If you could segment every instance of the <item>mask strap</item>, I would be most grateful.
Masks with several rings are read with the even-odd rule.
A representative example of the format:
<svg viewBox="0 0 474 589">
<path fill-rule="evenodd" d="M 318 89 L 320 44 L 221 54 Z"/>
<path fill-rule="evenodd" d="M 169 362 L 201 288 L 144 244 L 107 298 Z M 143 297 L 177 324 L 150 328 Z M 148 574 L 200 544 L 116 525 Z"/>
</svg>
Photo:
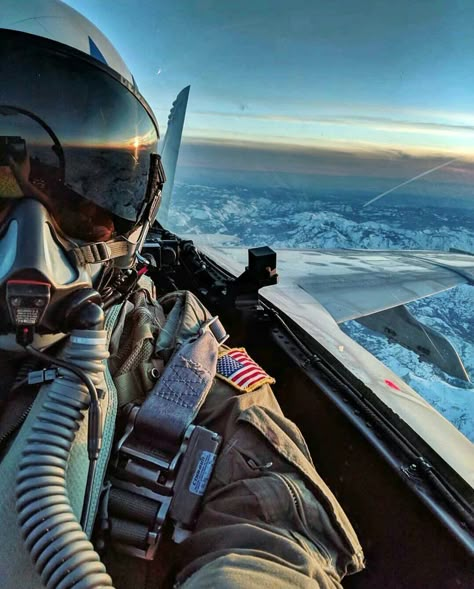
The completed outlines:
<svg viewBox="0 0 474 589">
<path fill-rule="evenodd" d="M 92 264 L 101 263 L 113 259 L 125 256 L 132 256 L 136 248 L 136 243 L 133 243 L 122 237 L 105 242 L 99 242 L 86 244 L 82 246 L 73 248 L 69 253 L 73 256 L 74 260 L 79 266 L 83 266 L 87 264 Z"/>
</svg>

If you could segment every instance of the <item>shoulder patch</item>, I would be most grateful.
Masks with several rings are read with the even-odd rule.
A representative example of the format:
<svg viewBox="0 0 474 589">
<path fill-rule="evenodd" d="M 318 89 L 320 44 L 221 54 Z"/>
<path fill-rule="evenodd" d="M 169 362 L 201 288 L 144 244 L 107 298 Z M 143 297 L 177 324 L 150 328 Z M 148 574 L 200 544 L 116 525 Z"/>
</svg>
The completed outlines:
<svg viewBox="0 0 474 589">
<path fill-rule="evenodd" d="M 251 392 L 264 384 L 274 384 L 275 380 L 270 376 L 257 364 L 251 359 L 244 348 L 232 348 L 223 350 L 219 355 L 217 363 L 217 369 L 216 376 L 225 381 L 241 392 Z"/>
</svg>

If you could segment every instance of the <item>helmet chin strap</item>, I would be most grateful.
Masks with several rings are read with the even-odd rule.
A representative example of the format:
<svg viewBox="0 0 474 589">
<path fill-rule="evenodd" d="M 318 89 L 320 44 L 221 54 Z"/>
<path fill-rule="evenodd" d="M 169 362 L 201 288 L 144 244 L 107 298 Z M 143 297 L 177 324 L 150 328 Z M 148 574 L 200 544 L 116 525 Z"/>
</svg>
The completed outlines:
<svg viewBox="0 0 474 589">
<path fill-rule="evenodd" d="M 127 262 L 124 267 L 128 267 L 133 264 L 133 255 L 138 245 L 124 237 L 118 237 L 118 238 L 105 242 L 90 243 L 80 246 L 72 248 L 69 252 L 78 266 L 84 266 L 88 264 L 99 264 L 113 259 L 124 258 Z M 120 263 L 115 265 L 120 267 Z"/>
</svg>

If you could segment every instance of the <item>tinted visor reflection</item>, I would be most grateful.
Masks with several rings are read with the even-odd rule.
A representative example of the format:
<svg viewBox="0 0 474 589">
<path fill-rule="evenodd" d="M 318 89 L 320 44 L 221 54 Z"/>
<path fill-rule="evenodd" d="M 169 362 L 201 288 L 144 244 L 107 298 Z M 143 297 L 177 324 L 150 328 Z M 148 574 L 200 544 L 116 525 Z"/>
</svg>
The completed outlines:
<svg viewBox="0 0 474 589">
<path fill-rule="evenodd" d="M 127 220 L 130 227 L 135 222 L 141 209 L 146 188 L 150 154 L 156 150 L 157 130 L 148 112 L 135 96 L 113 77 L 85 61 L 74 59 L 50 49 L 40 40 L 35 50 L 25 50 L 24 35 L 8 34 L 3 30 L 0 42 L 0 55 L 9 57 L 0 61 L 0 77 L 9 83 L 0 85 L 0 198 L 5 199 L 3 208 L 22 196 L 32 196 L 43 199 L 66 234 L 82 239 L 96 241 L 98 233 L 113 233 L 114 221 Z"/>
</svg>

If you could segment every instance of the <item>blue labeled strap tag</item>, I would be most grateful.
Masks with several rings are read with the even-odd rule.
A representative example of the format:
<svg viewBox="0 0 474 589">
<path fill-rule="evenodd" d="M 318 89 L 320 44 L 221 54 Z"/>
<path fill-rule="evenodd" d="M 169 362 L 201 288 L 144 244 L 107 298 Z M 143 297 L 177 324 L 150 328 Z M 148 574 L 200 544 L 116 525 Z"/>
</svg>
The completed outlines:
<svg viewBox="0 0 474 589">
<path fill-rule="evenodd" d="M 210 477 L 211 476 L 216 458 L 216 454 L 208 451 L 202 451 L 195 471 L 189 487 L 189 491 L 194 494 L 202 496 L 206 490 Z"/>
</svg>

